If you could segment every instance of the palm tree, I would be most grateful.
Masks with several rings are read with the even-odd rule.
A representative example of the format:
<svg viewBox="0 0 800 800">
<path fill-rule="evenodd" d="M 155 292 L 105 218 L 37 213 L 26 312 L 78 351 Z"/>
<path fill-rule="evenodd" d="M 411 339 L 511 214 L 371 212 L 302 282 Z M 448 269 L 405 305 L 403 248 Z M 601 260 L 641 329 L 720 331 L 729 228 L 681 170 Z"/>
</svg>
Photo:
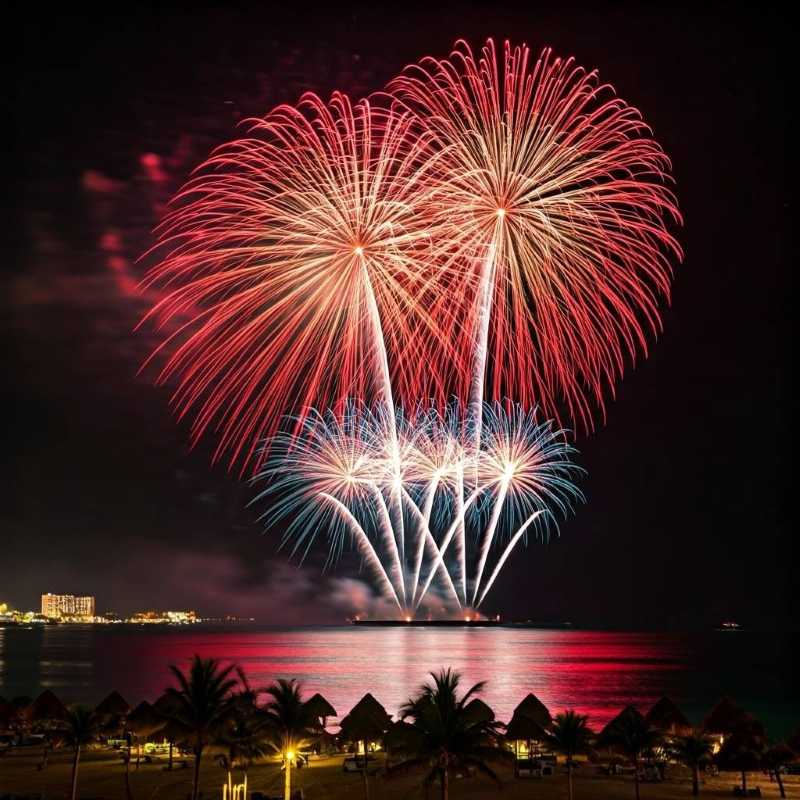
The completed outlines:
<svg viewBox="0 0 800 800">
<path fill-rule="evenodd" d="M 302 687 L 295 679 L 289 680 L 279 679 L 263 691 L 271 698 L 263 708 L 264 715 L 271 732 L 271 747 L 281 754 L 284 760 L 285 779 L 284 784 L 284 800 L 291 800 L 291 763 L 298 750 L 307 744 L 311 734 L 309 728 L 313 721 L 305 707 L 302 697 Z"/>
<path fill-rule="evenodd" d="M 413 768 L 423 768 L 427 770 L 424 782 L 426 790 L 438 778 L 441 784 L 441 799 L 447 800 L 449 793 L 449 779 L 451 771 L 456 768 L 473 768 L 490 778 L 499 785 L 499 777 L 485 762 L 502 757 L 512 758 L 511 753 L 498 746 L 498 724 L 482 715 L 476 715 L 466 710 L 470 700 L 483 690 L 484 683 L 477 683 L 459 698 L 458 689 L 461 677 L 458 672 L 447 669 L 431 675 L 433 682 L 421 686 L 416 696 L 408 701 L 401 711 L 402 719 L 410 718 L 417 735 L 414 746 L 415 756 L 392 768 L 391 772 Z"/>
<path fill-rule="evenodd" d="M 640 800 L 639 766 L 641 758 L 659 744 L 661 740 L 661 734 L 648 723 L 640 713 L 633 706 L 628 706 L 621 714 L 605 727 L 598 740 L 598 744 L 618 749 L 626 756 L 632 760 L 634 765 L 635 800 Z"/>
<path fill-rule="evenodd" d="M 761 769 L 765 745 L 765 737 L 763 725 L 748 715 L 744 715 L 725 739 L 716 759 L 721 769 L 741 772 L 743 794 L 747 795 L 747 772 Z"/>
<path fill-rule="evenodd" d="M 82 706 L 78 706 L 66 713 L 66 730 L 65 739 L 74 749 L 70 800 L 75 800 L 77 796 L 77 785 L 81 748 L 96 738 L 99 722 L 91 710 Z"/>
<path fill-rule="evenodd" d="M 781 774 L 781 769 L 787 764 L 792 762 L 795 757 L 795 751 L 784 742 L 779 742 L 774 744 L 764 753 L 763 760 L 764 764 L 767 768 L 775 777 L 778 785 L 781 798 L 785 798 L 786 796 Z"/>
<path fill-rule="evenodd" d="M 166 692 L 175 703 L 169 715 L 188 732 L 187 739 L 191 744 L 195 760 L 192 794 L 192 800 L 198 799 L 201 757 L 206 746 L 217 737 L 230 711 L 232 702 L 231 693 L 236 684 L 236 680 L 229 678 L 234 666 L 222 667 L 216 659 L 202 659 L 195 654 L 188 673 L 184 674 L 178 667 L 171 665 L 170 669 L 178 683 L 178 688 L 169 687 Z"/>
<path fill-rule="evenodd" d="M 670 751 L 675 759 L 692 770 L 693 781 L 692 796 L 699 796 L 699 768 L 709 761 L 712 753 L 712 744 L 706 736 L 698 732 L 694 732 L 689 735 L 677 738 L 670 747 Z"/>
<path fill-rule="evenodd" d="M 226 748 L 227 752 L 220 757 L 220 764 L 228 771 L 228 783 L 232 784 L 231 772 L 237 765 L 241 767 L 246 779 L 249 768 L 255 760 L 264 756 L 267 751 L 267 742 L 270 726 L 267 720 L 256 715 L 241 716 L 237 709 L 236 715 L 224 729 L 217 743 Z"/>
<path fill-rule="evenodd" d="M 566 756 L 568 773 L 568 794 L 569 800 L 573 799 L 573 771 L 574 763 L 573 759 L 576 754 L 586 752 L 589 748 L 592 733 L 587 725 L 588 716 L 577 714 L 574 710 L 570 709 L 557 715 L 552 725 L 551 730 L 547 737 L 547 741 L 559 752 Z"/>
</svg>

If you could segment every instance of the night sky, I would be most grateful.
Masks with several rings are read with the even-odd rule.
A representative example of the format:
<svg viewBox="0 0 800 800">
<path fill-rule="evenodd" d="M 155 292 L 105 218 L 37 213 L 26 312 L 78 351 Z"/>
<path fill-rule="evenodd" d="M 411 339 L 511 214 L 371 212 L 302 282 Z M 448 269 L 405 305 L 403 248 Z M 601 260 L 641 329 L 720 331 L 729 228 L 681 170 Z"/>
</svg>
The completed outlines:
<svg viewBox="0 0 800 800">
<path fill-rule="evenodd" d="M 307 4 L 198 6 L 182 11 L 134 9 L 122 16 L 31 16 L 12 32 L 17 48 L 10 96 L 14 149 L 5 155 L 11 190 L 5 202 L 13 240 L 3 262 L 2 317 L 7 353 L 0 601 L 37 608 L 41 591 L 96 594 L 100 611 L 128 612 L 144 607 L 194 607 L 207 614 L 235 613 L 275 622 L 340 622 L 365 597 L 352 557 L 322 577 L 320 551 L 300 569 L 277 551 L 277 536 L 261 536 L 252 489 L 210 462 L 212 437 L 190 451 L 187 428 L 170 414 L 168 388 L 153 388 L 153 373 L 136 374 L 155 340 L 132 331 L 151 299 L 135 292 L 145 267 L 136 260 L 147 248 L 164 203 L 211 147 L 233 136 L 236 122 L 313 89 L 323 95 L 338 87 L 357 97 L 379 89 L 407 63 L 427 54 L 445 55 L 458 36 L 479 45 L 488 34 L 576 56 L 641 111 L 672 160 L 685 227 L 679 235 L 687 256 L 676 272 L 672 305 L 664 313 L 665 330 L 647 359 L 627 374 L 596 433 L 578 438 L 587 504 L 561 527 L 561 538 L 520 551 L 500 577 L 486 607 L 509 618 L 566 620 L 595 627 L 698 628 L 729 618 L 766 630 L 795 624 L 792 594 L 793 540 L 790 529 L 790 355 L 786 133 L 788 71 L 780 63 L 785 22 L 766 9 L 745 17 L 726 4 L 691 12 L 530 3 L 513 4 L 332 4 L 315 9 Z"/>
</svg>

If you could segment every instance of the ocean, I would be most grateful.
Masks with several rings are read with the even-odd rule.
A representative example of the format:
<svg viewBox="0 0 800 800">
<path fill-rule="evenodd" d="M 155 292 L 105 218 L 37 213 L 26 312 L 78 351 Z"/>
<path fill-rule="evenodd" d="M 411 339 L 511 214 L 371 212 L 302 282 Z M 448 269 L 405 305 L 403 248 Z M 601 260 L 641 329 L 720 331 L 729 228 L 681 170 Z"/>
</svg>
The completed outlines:
<svg viewBox="0 0 800 800">
<path fill-rule="evenodd" d="M 465 687 L 485 680 L 483 697 L 501 721 L 508 721 L 516 705 L 531 691 L 555 714 L 570 707 L 589 715 L 590 726 L 598 729 L 628 703 L 644 712 L 664 694 L 674 700 L 694 724 L 699 722 L 721 695 L 729 695 L 766 724 L 771 738 L 782 738 L 800 726 L 800 701 L 791 653 L 798 645 L 796 634 L 773 635 L 741 631 L 686 634 L 514 628 L 374 628 L 338 627 L 270 628 L 252 625 L 157 627 L 63 625 L 26 628 L 0 628 L 0 694 L 8 699 L 52 689 L 64 702 L 96 703 L 115 688 L 133 705 L 143 699 L 154 701 L 171 682 L 170 663 L 184 668 L 195 653 L 242 666 L 254 688 L 280 677 L 299 679 L 308 693 L 320 691 L 342 716 L 368 691 L 393 715 L 432 670 L 450 666 L 462 672 Z"/>
</svg>

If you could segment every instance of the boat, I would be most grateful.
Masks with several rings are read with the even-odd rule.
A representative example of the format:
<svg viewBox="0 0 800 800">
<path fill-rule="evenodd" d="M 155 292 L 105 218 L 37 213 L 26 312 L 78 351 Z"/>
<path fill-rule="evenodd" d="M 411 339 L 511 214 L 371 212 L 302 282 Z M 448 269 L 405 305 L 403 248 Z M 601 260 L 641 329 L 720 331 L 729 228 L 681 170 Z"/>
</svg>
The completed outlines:
<svg viewBox="0 0 800 800">
<path fill-rule="evenodd" d="M 499 616 L 493 618 L 485 618 L 415 619 L 411 618 L 389 619 L 372 619 L 355 617 L 347 621 L 354 626 L 373 627 L 432 627 L 457 628 L 470 627 L 474 628 L 485 627 L 525 628 L 540 629 L 568 629 L 572 627 L 571 622 L 538 622 L 530 620 L 515 622 L 503 622 Z"/>
<path fill-rule="evenodd" d="M 741 630 L 741 625 L 733 621 L 723 621 L 720 626 L 715 630 L 722 631 L 737 631 Z"/>
</svg>

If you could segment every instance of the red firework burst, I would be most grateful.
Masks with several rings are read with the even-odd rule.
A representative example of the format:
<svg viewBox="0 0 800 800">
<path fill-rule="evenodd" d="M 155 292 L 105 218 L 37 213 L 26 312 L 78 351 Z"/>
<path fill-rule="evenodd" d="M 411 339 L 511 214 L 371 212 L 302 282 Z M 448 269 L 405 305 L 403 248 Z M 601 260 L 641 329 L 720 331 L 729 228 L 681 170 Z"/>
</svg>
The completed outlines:
<svg viewBox="0 0 800 800">
<path fill-rule="evenodd" d="M 284 413 L 298 413 L 300 425 L 308 407 L 339 409 L 347 397 L 379 397 L 392 409 L 392 383 L 401 401 L 413 403 L 429 389 L 420 378 L 418 344 L 440 335 L 429 309 L 439 309 L 442 275 L 428 256 L 434 234 L 432 222 L 417 211 L 432 189 L 428 176 L 438 157 L 429 150 L 430 132 L 415 132 L 411 115 L 380 109 L 366 101 L 354 104 L 337 92 L 327 104 L 311 93 L 304 96 L 296 107 L 282 105 L 262 119 L 249 121 L 249 136 L 218 148 L 176 198 L 162 226 L 156 252 L 163 258 L 147 278 L 168 292 L 149 314 L 161 328 L 173 321 L 162 348 L 169 352 L 159 380 L 178 382 L 173 400 L 181 416 L 193 410 L 193 440 L 211 426 L 220 434 L 215 458 L 227 451 L 232 461 L 259 466 L 258 443 L 274 433 Z"/>
<path fill-rule="evenodd" d="M 448 59 L 425 58 L 390 84 L 390 92 L 436 139 L 441 156 L 433 179 L 438 195 L 424 211 L 433 226 L 447 231 L 439 241 L 438 265 L 445 270 L 457 269 L 473 288 L 469 302 L 448 306 L 448 314 L 461 314 L 457 326 L 444 319 L 438 328 L 472 338 L 472 347 L 451 347 L 461 355 L 452 361 L 449 378 L 459 398 L 469 399 L 479 431 L 480 400 L 512 398 L 526 406 L 538 403 L 554 416 L 565 416 L 584 429 L 591 428 L 594 403 L 604 411 L 604 392 L 613 390 L 628 360 L 647 350 L 647 333 L 660 331 L 659 300 L 669 298 L 671 259 L 683 256 L 668 224 L 682 220 L 670 189 L 670 162 L 636 109 L 614 95 L 614 89 L 568 59 L 554 58 L 548 48 L 534 62 L 527 47 L 505 44 L 501 55 L 489 39 L 477 59 L 466 42 L 459 41 Z"/>
</svg>

